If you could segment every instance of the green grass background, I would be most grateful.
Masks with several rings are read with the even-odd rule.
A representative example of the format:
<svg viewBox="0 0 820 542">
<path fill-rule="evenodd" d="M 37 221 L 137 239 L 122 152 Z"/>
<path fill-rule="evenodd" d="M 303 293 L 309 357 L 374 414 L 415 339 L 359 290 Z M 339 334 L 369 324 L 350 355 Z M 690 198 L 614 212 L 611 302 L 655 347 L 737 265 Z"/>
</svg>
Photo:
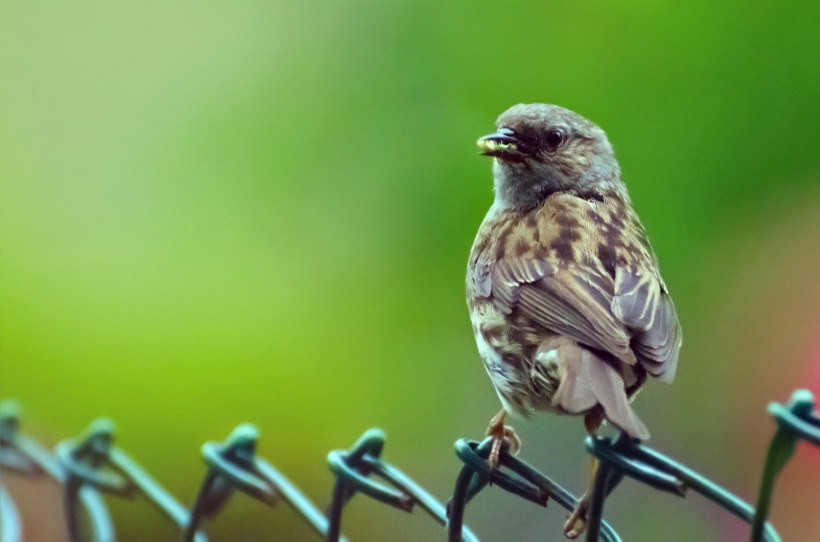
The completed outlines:
<svg viewBox="0 0 820 542">
<path fill-rule="evenodd" d="M 463 299 L 465 263 L 473 236 L 492 198 L 489 160 L 475 155 L 474 139 L 492 129 L 495 117 L 513 103 L 539 101 L 564 105 L 600 123 L 612 139 L 637 209 L 650 233 L 682 320 L 685 343 L 676 384 L 650 386 L 636 405 L 653 432 L 652 444 L 753 500 L 772 423 L 764 413 L 768 400 L 785 400 L 796 386 L 820 391 L 820 10 L 817 3 L 624 1 L 602 2 L 377 2 L 3 3 L 0 7 L 0 398 L 16 397 L 26 406 L 23 428 L 49 445 L 79 432 L 96 416 L 112 416 L 118 423 L 117 441 L 188 505 L 204 473 L 200 443 L 224 438 L 240 421 L 259 425 L 260 451 L 322 507 L 329 501 L 332 479 L 324 459 L 330 449 L 348 447 L 369 426 L 383 427 L 389 434 L 384 456 L 444 500 L 460 467 L 451 448 L 457 437 L 480 437 L 498 402 L 477 356 Z M 627 481 L 608 502 L 607 514 L 626 540 L 745 540 L 745 527 L 694 496 L 682 502 Z M 563 516 L 557 505 L 543 510 L 490 490 L 469 507 L 467 521 L 484 540 L 558 540 Z M 522 456 L 578 491 L 586 482 L 581 420 L 540 417 L 517 425 L 524 442 Z M 778 486 L 772 517 L 786 540 L 811 540 L 820 533 L 820 454 L 803 446 Z M 312 540 L 310 532 L 283 507 L 272 511 L 239 496 L 208 529 L 216 540 Z M 444 540 L 443 533 L 421 514 L 406 515 L 357 497 L 346 512 L 344 530 L 353 540 Z M 144 504 L 111 502 L 119 532 L 125 540 L 174 539 L 174 531 Z M 36 537 L 57 536 L 58 501 L 33 496 L 49 488 L 14 480 L 15 495 L 26 507 L 26 528 Z"/>
</svg>

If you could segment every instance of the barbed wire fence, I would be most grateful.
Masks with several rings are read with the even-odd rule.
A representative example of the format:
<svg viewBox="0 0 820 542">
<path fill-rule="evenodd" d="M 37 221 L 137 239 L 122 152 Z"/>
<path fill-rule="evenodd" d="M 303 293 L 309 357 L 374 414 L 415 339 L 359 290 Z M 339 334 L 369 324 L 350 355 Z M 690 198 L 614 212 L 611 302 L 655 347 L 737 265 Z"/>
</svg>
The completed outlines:
<svg viewBox="0 0 820 542">
<path fill-rule="evenodd" d="M 332 450 L 327 458 L 335 481 L 327 514 L 322 513 L 295 485 L 256 452 L 259 431 L 251 424 L 240 424 L 222 443 L 208 442 L 201 447 L 207 470 L 191 509 L 186 508 L 129 455 L 114 444 L 114 423 L 108 419 L 95 419 L 81 436 L 60 442 L 52 453 L 20 430 L 20 408 L 14 400 L 0 402 L 0 471 L 32 476 L 47 476 L 62 487 L 67 531 L 71 540 L 115 541 L 116 530 L 102 494 L 131 499 L 139 493 L 178 528 L 182 541 L 207 542 L 203 521 L 215 518 L 233 493 L 238 491 L 269 506 L 283 500 L 319 537 L 330 542 L 347 542 L 341 533 L 344 507 L 356 493 L 409 513 L 418 507 L 445 528 L 448 542 L 478 542 L 476 535 L 464 524 L 467 504 L 481 491 L 492 486 L 544 508 L 550 500 L 570 511 L 579 503 L 577 497 L 531 465 L 502 450 L 497 468 L 489 468 L 490 438 L 479 441 L 463 439 L 456 442 L 456 454 L 462 463 L 450 501 L 446 506 L 392 464 L 382 459 L 386 435 L 379 429 L 368 430 L 349 450 Z M 606 496 L 627 476 L 654 489 L 682 497 L 690 490 L 701 494 L 717 506 L 751 524 L 751 542 L 780 542 L 780 537 L 767 519 L 777 477 L 793 455 L 799 440 L 820 447 L 820 419 L 811 392 L 798 389 L 788 404 L 770 403 L 769 412 L 777 423 L 764 466 L 756 508 L 687 466 L 621 434 L 611 437 L 586 438 L 586 450 L 599 460 L 587 517 L 586 541 L 621 542 L 619 534 L 602 518 Z M 0 542 L 17 542 L 25 539 L 18 506 L 0 481 Z"/>
</svg>

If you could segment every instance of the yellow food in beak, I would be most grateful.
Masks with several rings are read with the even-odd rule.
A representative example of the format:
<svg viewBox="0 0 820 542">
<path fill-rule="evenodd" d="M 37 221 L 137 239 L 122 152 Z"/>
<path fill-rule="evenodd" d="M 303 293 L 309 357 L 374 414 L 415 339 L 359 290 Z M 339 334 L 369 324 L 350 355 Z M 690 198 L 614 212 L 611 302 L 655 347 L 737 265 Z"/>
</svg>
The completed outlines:
<svg viewBox="0 0 820 542">
<path fill-rule="evenodd" d="M 491 139 L 478 139 L 477 145 L 481 151 L 487 153 L 501 151 L 513 151 L 517 150 L 517 146 L 513 143 L 505 143 Z"/>
</svg>

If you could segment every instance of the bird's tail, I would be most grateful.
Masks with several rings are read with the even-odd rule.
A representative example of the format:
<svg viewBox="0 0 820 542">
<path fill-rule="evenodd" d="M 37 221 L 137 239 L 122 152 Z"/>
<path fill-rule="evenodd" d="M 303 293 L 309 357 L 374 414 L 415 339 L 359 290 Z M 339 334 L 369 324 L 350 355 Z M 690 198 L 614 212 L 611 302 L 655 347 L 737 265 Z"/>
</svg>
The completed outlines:
<svg viewBox="0 0 820 542">
<path fill-rule="evenodd" d="M 600 405 L 607 419 L 630 436 L 640 440 L 647 440 L 650 434 L 647 428 L 633 410 L 626 395 L 625 384 L 621 374 L 612 364 L 607 362 L 598 354 L 573 342 L 567 341 L 557 347 L 560 383 L 552 399 L 552 405 L 558 410 L 573 414 L 580 414 Z"/>
</svg>

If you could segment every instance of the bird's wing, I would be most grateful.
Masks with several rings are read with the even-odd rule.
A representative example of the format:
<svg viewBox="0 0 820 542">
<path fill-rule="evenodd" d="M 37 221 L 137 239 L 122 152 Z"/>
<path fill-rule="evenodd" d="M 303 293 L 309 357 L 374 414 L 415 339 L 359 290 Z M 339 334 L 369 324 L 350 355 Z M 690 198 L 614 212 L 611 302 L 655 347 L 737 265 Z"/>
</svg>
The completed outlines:
<svg viewBox="0 0 820 542">
<path fill-rule="evenodd" d="M 508 313 L 516 309 L 543 326 L 593 348 L 607 352 L 627 363 L 634 364 L 637 358 L 630 347 L 631 337 L 625 324 L 617 319 L 612 309 L 615 287 L 613 279 L 604 271 L 582 265 L 554 266 L 541 260 L 501 259 L 496 264 L 492 282 L 492 296 L 501 310 Z"/>
<path fill-rule="evenodd" d="M 633 364 L 639 360 L 653 376 L 671 380 L 674 375 L 681 338 L 680 329 L 674 307 L 653 265 L 649 268 L 622 265 L 616 268 L 614 279 L 601 267 L 577 264 L 555 266 L 542 260 L 512 259 L 507 258 L 497 261 L 492 275 L 491 294 L 498 307 L 508 313 L 518 309 L 539 324 L 590 347 L 607 352 L 626 363 Z"/>
<path fill-rule="evenodd" d="M 632 347 L 639 359 L 650 374 L 666 381 L 671 381 L 675 375 L 679 349 L 682 341 L 681 330 L 674 306 L 655 268 L 650 271 L 621 266 L 616 269 L 614 286 L 615 294 L 611 305 L 613 314 L 622 322 L 633 330 L 634 336 Z"/>
</svg>

